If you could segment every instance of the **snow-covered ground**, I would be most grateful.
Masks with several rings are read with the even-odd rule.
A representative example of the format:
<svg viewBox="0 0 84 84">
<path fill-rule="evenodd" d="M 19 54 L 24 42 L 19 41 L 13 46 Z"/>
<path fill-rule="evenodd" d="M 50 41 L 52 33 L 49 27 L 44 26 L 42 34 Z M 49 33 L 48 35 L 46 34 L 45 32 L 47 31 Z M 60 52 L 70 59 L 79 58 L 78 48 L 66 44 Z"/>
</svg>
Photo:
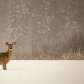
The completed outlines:
<svg viewBox="0 0 84 84">
<path fill-rule="evenodd" d="M 84 61 L 80 60 L 72 60 L 74 61 L 70 60 L 12 60 L 8 63 L 7 68 L 9 70 L 2 70 L 2 66 L 0 66 L 0 84 L 84 84 Z"/>
</svg>

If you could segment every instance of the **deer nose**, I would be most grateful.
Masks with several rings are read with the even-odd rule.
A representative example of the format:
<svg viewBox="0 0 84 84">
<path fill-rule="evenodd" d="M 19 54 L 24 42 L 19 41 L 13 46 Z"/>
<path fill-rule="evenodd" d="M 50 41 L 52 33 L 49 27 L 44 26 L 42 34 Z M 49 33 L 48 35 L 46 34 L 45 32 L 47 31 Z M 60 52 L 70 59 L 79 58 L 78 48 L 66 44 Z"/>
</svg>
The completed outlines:
<svg viewBox="0 0 84 84">
<path fill-rule="evenodd" d="M 12 49 L 11 46 L 10 49 Z"/>
</svg>

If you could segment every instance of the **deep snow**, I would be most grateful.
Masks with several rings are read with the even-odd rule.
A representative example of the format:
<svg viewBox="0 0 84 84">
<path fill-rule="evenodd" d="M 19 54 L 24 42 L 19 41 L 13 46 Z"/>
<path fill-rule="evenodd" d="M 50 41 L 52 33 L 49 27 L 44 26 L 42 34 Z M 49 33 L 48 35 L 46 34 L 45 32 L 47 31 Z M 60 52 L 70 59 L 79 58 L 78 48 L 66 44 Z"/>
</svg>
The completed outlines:
<svg viewBox="0 0 84 84">
<path fill-rule="evenodd" d="M 82 60 L 12 60 L 8 63 L 7 68 L 9 70 L 5 71 L 7 70 L 2 70 L 2 66 L 0 66 L 0 84 L 84 84 L 84 61 Z"/>
</svg>

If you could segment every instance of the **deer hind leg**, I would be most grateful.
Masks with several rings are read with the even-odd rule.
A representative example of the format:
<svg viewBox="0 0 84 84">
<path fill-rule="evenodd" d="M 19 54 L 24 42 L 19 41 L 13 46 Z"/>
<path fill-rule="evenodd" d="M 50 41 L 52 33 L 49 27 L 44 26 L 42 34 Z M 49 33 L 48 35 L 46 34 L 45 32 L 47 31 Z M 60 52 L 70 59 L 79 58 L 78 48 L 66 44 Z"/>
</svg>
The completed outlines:
<svg viewBox="0 0 84 84">
<path fill-rule="evenodd" d="M 3 70 L 7 70 L 6 65 L 6 63 L 2 63 L 4 64 L 1 66 L 3 66 Z"/>
</svg>

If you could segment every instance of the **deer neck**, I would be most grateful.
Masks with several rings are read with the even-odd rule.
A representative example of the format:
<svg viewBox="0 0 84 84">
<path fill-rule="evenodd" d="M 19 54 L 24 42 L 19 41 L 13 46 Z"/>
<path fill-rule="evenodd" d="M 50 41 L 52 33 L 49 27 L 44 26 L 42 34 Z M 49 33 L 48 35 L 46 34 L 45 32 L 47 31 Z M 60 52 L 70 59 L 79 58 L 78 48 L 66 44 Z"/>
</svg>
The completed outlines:
<svg viewBox="0 0 84 84">
<path fill-rule="evenodd" d="M 8 50 L 8 58 L 11 58 L 12 54 L 12 50 Z"/>
</svg>

